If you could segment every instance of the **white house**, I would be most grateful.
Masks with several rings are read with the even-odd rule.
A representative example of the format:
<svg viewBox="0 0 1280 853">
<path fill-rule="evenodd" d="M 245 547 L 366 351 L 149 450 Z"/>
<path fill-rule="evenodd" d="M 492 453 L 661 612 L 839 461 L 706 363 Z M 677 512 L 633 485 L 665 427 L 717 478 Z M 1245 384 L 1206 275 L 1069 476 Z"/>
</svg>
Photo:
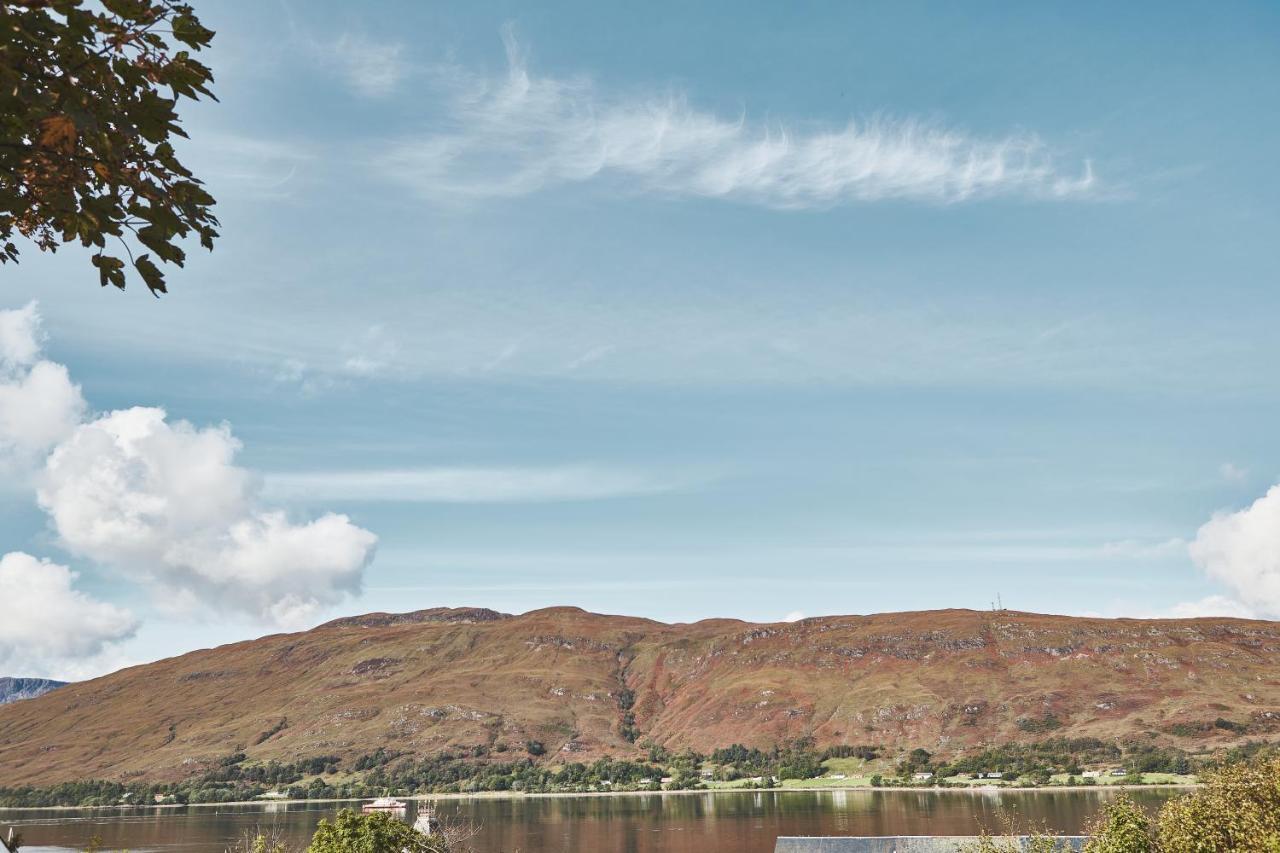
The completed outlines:
<svg viewBox="0 0 1280 853">
<path fill-rule="evenodd" d="M 1082 778 L 1091 779 L 1096 779 L 1102 776 L 1101 771 L 1097 770 L 1086 770 L 1081 774 Z"/>
<path fill-rule="evenodd" d="M 934 774 L 931 772 L 917 772 L 913 774 L 913 781 L 927 781 L 932 779 Z"/>
</svg>

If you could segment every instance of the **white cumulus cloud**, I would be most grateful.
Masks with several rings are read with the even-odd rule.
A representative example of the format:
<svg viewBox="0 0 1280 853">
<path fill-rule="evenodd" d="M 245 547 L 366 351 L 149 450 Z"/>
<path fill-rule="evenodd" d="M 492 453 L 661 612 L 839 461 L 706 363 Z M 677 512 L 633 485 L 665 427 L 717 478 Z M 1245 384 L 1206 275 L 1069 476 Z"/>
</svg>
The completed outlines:
<svg viewBox="0 0 1280 853">
<path fill-rule="evenodd" d="M 0 474 L 18 465 L 22 477 L 6 476 L 4 482 L 33 482 L 37 503 L 48 515 L 61 545 L 73 553 L 147 583 L 162 605 L 239 611 L 283 627 L 300 627 L 322 609 L 358 591 L 378 538 L 337 513 L 297 523 L 262 500 L 260 479 L 234 463 L 241 446 L 228 425 L 199 428 L 185 421 L 170 421 L 163 408 L 133 407 L 90 417 L 79 387 L 72 383 L 65 367 L 43 358 L 39 311 L 34 303 L 18 310 L 0 311 Z M 52 564 L 46 565 L 43 577 L 70 590 L 70 570 Z M 85 606 L 65 610 L 92 629 Z M 30 575 L 31 557 L 21 567 Z"/>
<path fill-rule="evenodd" d="M 9 552 L 0 557 L 0 600 L 4 605 L 0 621 L 0 663 L 7 673 L 17 675 L 53 672 L 66 675 L 68 662 L 101 656 L 111 645 L 132 637 L 137 628 L 137 620 L 128 611 L 106 602 L 98 601 L 73 588 L 77 575 L 67 567 L 20 552 Z"/>
<path fill-rule="evenodd" d="M 30 302 L 23 308 L 0 311 L 0 366 L 7 368 L 16 368 L 30 365 L 37 360 L 41 347 L 41 328 L 36 302 Z"/>
<path fill-rule="evenodd" d="M 1234 617 L 1248 619 L 1257 618 L 1257 614 L 1249 607 L 1234 599 L 1220 595 L 1212 595 L 1196 601 L 1179 603 L 1158 615 L 1163 618 Z"/>
<path fill-rule="evenodd" d="M 12 477 L 34 464 L 53 446 L 72 432 L 83 415 L 85 406 L 79 387 L 72 383 L 65 367 L 41 358 L 40 342 L 42 337 L 40 318 L 34 302 L 21 309 L 0 311 L 0 473 Z"/>
<path fill-rule="evenodd" d="M 1219 513 L 1201 527 L 1188 549 L 1193 560 L 1211 578 L 1222 583 L 1231 589 L 1246 608 L 1273 617 L 1280 616 L 1280 485 L 1276 485 L 1247 508 L 1234 512 Z"/>
<path fill-rule="evenodd" d="M 588 78 L 562 79 L 534 76 L 510 29 L 504 32 L 509 64 L 506 78 L 490 79 L 458 72 L 450 77 L 453 99 L 440 130 L 394 142 L 379 158 L 384 172 L 432 197 L 476 198 L 520 196 L 554 185 L 614 177 L 639 190 L 672 195 L 730 199 L 777 209 L 823 208 L 845 203 L 897 199 L 945 204 L 999 196 L 1053 199 L 1084 197 L 1097 189 L 1089 162 L 1067 173 L 1056 164 L 1050 148 L 1034 133 L 1016 133 L 987 138 L 921 120 L 880 117 L 838 126 L 788 126 L 748 121 L 745 117 L 725 118 L 696 108 L 684 95 L 616 95 L 602 91 Z"/>
<path fill-rule="evenodd" d="M 52 452 L 38 481 L 37 500 L 50 517 L 61 542 L 74 553 L 158 583 L 162 594 L 178 605 L 197 604 L 234 608 L 285 627 L 299 626 L 319 610 L 357 591 L 377 541 L 373 534 L 353 524 L 346 516 L 329 514 L 303 525 L 290 522 L 282 512 L 260 508 L 257 480 L 233 462 L 240 445 L 226 425 L 200 429 L 184 421 L 170 422 L 162 409 L 137 407 L 110 413 L 82 425 Z"/>
</svg>

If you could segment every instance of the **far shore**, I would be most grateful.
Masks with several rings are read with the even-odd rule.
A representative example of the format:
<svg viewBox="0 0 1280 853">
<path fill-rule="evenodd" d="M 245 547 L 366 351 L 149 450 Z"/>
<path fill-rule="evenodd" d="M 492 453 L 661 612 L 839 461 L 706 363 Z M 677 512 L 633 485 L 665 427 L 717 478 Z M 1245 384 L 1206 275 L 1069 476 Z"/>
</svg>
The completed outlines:
<svg viewBox="0 0 1280 853">
<path fill-rule="evenodd" d="M 1004 785 L 942 787 L 870 786 L 826 786 L 747 788 L 720 788 L 653 791 L 542 792 L 492 791 L 464 793 L 433 793 L 395 796 L 401 800 L 415 802 L 470 800 L 626 797 L 643 796 L 678 796 L 720 794 L 845 792 L 883 792 L 921 794 L 966 794 L 1017 793 L 1043 794 L 1063 792 L 1139 791 L 1146 790 L 1190 790 L 1200 788 L 1202 783 L 1157 783 L 1137 785 L 1117 783 L 1101 785 L 1066 785 L 1027 787 Z M 332 798 L 328 799 L 261 799 L 212 803 L 115 805 L 107 806 L 0 806 L 0 813 L 40 811 L 120 811 L 140 809 L 212 809 L 228 807 L 275 805 L 301 805 L 317 803 L 365 803 L 373 799 Z"/>
</svg>

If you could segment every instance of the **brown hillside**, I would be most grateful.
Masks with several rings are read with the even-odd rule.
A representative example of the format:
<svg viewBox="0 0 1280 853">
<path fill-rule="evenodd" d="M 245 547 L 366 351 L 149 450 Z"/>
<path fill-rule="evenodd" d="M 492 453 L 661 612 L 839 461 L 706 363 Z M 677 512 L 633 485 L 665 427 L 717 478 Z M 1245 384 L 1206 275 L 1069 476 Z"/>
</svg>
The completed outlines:
<svg viewBox="0 0 1280 853">
<path fill-rule="evenodd" d="M 353 758 L 383 746 L 418 754 L 503 742 L 519 750 L 529 738 L 546 743 L 549 761 L 586 760 L 603 754 L 633 756 L 640 750 L 622 737 L 618 692 L 630 687 L 641 740 L 705 750 L 738 742 L 759 747 L 807 735 L 821 745 L 870 743 L 947 752 L 974 745 L 1054 736 L 1145 737 L 1191 749 L 1243 737 L 1210 724 L 1220 718 L 1247 725 L 1247 737 L 1266 737 L 1280 726 L 1280 623 L 1230 619 L 1114 620 L 961 610 L 816 618 L 789 624 L 751 624 L 727 619 L 677 625 L 554 607 L 513 617 L 482 609 L 439 609 L 407 614 L 376 614 L 337 620 L 305 633 L 275 635 L 135 667 L 0 708 L 0 777 L 8 785 L 93 778 L 170 780 L 197 774 L 225 755 L 244 750 L 251 760 L 291 760 L 327 754 Z"/>
</svg>

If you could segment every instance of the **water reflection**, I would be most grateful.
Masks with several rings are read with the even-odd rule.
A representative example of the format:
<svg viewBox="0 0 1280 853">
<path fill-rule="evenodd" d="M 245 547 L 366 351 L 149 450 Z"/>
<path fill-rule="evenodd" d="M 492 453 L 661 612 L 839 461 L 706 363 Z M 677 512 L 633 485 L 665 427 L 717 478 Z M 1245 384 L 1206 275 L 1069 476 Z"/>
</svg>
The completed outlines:
<svg viewBox="0 0 1280 853">
<path fill-rule="evenodd" d="M 641 853 L 770 853 L 777 835 L 892 835 L 967 834 L 1000 828 L 1008 818 L 1020 829 L 1046 828 L 1074 834 L 1085 828 L 1113 792 L 1099 791 L 1032 792 L 847 790 L 835 791 L 734 792 L 593 797 L 440 800 L 434 805 L 438 816 L 474 821 L 482 826 L 476 848 L 483 853 L 590 853 L 600 850 Z M 302 849 L 320 818 L 333 815 L 344 803 L 266 803 L 261 805 L 170 809 L 0 811 L 0 827 L 16 825 L 30 846 L 74 850 L 96 835 L 110 848 L 136 851 L 219 851 L 256 827 L 278 832 Z M 1177 792 L 1152 790 L 1136 792 L 1135 799 L 1152 810 Z M 412 804 L 404 819 L 413 821 L 417 813 Z"/>
</svg>

